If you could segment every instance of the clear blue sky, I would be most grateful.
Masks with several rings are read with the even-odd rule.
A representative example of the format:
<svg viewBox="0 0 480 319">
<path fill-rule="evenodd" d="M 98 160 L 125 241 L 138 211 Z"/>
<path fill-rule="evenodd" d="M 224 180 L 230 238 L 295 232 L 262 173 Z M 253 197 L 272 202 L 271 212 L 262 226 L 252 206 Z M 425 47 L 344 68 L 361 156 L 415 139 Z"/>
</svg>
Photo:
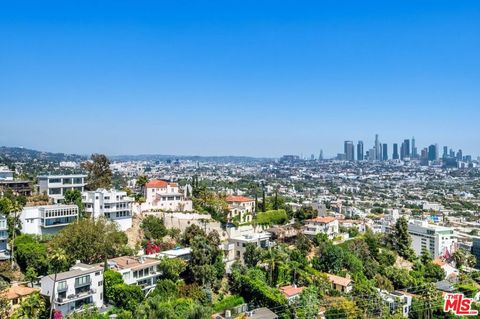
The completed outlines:
<svg viewBox="0 0 480 319">
<path fill-rule="evenodd" d="M 80 153 L 132 154 L 145 153 L 175 154 L 276 156 L 288 153 L 318 154 L 321 148 L 328 156 L 343 151 L 343 140 L 364 140 L 366 149 L 372 146 L 375 132 L 379 134 L 383 142 L 394 143 L 415 135 L 419 147 L 434 143 L 463 149 L 465 153 L 480 155 L 480 0 L 383 1 L 246 1 L 156 1 L 11 1 L 0 4 L 0 145 L 21 146 L 43 150 Z"/>
</svg>

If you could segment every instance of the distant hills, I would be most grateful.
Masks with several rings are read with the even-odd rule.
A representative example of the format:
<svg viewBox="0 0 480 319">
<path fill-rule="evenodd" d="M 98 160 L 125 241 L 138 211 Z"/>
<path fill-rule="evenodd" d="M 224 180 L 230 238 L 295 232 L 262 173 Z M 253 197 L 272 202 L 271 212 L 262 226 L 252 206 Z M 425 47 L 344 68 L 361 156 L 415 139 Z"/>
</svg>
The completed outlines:
<svg viewBox="0 0 480 319">
<path fill-rule="evenodd" d="M 33 161 L 55 163 L 65 161 L 81 162 L 89 158 L 84 155 L 60 153 L 47 152 L 18 147 L 10 147 L 2 146 L 0 149 L 0 162 L 8 165 L 15 162 L 29 162 Z M 149 154 L 141 154 L 139 155 L 122 155 L 108 156 L 111 161 L 158 161 L 162 162 L 167 161 L 180 161 L 184 160 L 204 162 L 250 162 L 272 160 L 267 158 L 259 158 L 244 156 L 197 156 Z"/>
<path fill-rule="evenodd" d="M 64 161 L 72 161 L 77 162 L 87 160 L 87 156 L 82 155 L 59 153 L 46 152 L 29 149 L 20 147 L 8 147 L 2 146 L 0 149 L 0 162 L 3 162 L 7 164 L 14 162 L 27 162 L 34 161 L 49 162 L 58 163 Z"/>
</svg>

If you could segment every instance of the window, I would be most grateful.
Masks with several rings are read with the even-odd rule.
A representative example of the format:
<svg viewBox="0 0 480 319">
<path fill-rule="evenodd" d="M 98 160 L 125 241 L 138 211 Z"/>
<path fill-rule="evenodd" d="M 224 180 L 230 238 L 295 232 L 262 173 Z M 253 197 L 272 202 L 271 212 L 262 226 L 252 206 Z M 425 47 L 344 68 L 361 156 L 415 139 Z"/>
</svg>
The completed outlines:
<svg viewBox="0 0 480 319">
<path fill-rule="evenodd" d="M 101 273 L 102 272 L 97 272 L 96 271 L 95 276 L 99 276 Z"/>
<path fill-rule="evenodd" d="M 89 284 L 90 282 L 90 276 L 88 275 L 80 277 L 79 277 L 75 279 L 75 284 L 76 286 Z"/>
<path fill-rule="evenodd" d="M 49 191 L 49 195 L 60 195 L 61 193 L 61 188 L 50 188 Z"/>
<path fill-rule="evenodd" d="M 66 281 L 61 281 L 57 283 L 57 290 L 63 290 L 67 289 L 67 285 Z"/>
<path fill-rule="evenodd" d="M 98 284 L 99 288 L 101 286 L 103 286 L 103 281 L 99 281 Z"/>
</svg>

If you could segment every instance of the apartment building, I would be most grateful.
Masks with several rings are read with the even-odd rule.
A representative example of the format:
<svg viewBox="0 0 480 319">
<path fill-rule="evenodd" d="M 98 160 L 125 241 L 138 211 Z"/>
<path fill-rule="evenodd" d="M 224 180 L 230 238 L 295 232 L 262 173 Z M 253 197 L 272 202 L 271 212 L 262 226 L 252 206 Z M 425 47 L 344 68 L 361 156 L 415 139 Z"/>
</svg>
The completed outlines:
<svg viewBox="0 0 480 319">
<path fill-rule="evenodd" d="M 123 256 L 107 260 L 109 268 L 120 273 L 125 283 L 131 285 L 139 285 L 145 293 L 155 288 L 157 280 L 160 279 L 161 274 L 158 268 L 160 263 L 159 259 L 144 257 Z"/>
<path fill-rule="evenodd" d="M 166 211 L 192 211 L 193 209 L 192 201 L 187 199 L 185 195 L 180 190 L 178 184 L 164 181 L 162 180 L 151 180 L 145 186 L 144 191 L 145 203 L 143 203 L 141 209 L 145 211 L 154 209 L 158 209 Z"/>
<path fill-rule="evenodd" d="M 404 292 L 398 291 L 389 292 L 383 290 L 377 289 L 381 298 L 386 305 L 389 309 L 391 313 L 397 312 L 397 309 L 401 308 L 400 312 L 404 317 L 408 318 L 409 314 L 412 304 L 412 295 Z"/>
<path fill-rule="evenodd" d="M 52 205 L 25 207 L 20 214 L 20 220 L 22 227 L 22 232 L 24 233 L 38 235 L 53 234 L 57 233 L 66 226 L 78 220 L 79 216 L 79 210 L 77 205 L 71 205 L 55 204 L 57 205 Z"/>
<path fill-rule="evenodd" d="M 429 224 L 427 221 L 421 220 L 414 220 L 409 222 L 408 227 L 408 231 L 412 239 L 412 247 L 417 255 L 421 255 L 422 250 L 425 249 L 429 251 L 434 258 L 443 257 L 449 257 L 455 250 L 457 241 L 452 228 L 434 225 Z"/>
<path fill-rule="evenodd" d="M 0 166 L 0 181 L 13 181 L 14 172 L 11 170 L 7 168 L 9 167 L 4 166 Z"/>
<path fill-rule="evenodd" d="M 6 215 L 0 214 L 0 260 L 6 260 L 10 258 L 10 254 L 9 253 L 7 244 L 8 240 L 8 227 Z"/>
<path fill-rule="evenodd" d="M 82 311 L 86 308 L 91 308 L 93 307 L 100 308 L 104 305 L 103 286 L 103 267 L 99 265 L 89 265 L 81 263 L 77 263 L 67 272 L 58 273 L 56 277 L 52 274 L 44 277 L 40 280 L 41 288 L 41 295 L 48 296 L 51 301 L 53 296 L 52 305 L 55 311 L 60 311 L 64 318 L 74 312 Z"/>
<path fill-rule="evenodd" d="M 228 208 L 229 212 L 227 217 L 229 222 L 237 222 L 241 224 L 251 222 L 255 213 L 255 200 L 251 198 L 243 196 L 227 196 L 226 200 L 228 204 Z"/>
<path fill-rule="evenodd" d="M 78 190 L 83 192 L 86 184 L 85 178 L 86 180 L 87 175 L 81 174 L 75 174 L 71 175 L 43 175 L 37 177 L 38 181 L 38 192 L 42 194 L 45 193 L 51 198 L 53 199 L 54 203 L 61 203 L 64 199 L 64 195 L 67 190 Z"/>
<path fill-rule="evenodd" d="M 127 192 L 115 190 L 98 189 L 95 191 L 86 191 L 82 193 L 82 201 L 84 204 L 86 213 L 95 218 L 104 217 L 117 223 L 122 231 L 124 231 L 132 227 L 132 207 L 134 200 L 132 197 L 127 196 Z"/>
<path fill-rule="evenodd" d="M 337 219 L 328 215 L 327 217 L 318 217 L 311 219 L 305 220 L 305 225 L 303 229 L 304 234 L 310 236 L 315 236 L 318 234 L 323 233 L 327 235 L 331 238 L 339 233 L 339 223 Z"/>
</svg>

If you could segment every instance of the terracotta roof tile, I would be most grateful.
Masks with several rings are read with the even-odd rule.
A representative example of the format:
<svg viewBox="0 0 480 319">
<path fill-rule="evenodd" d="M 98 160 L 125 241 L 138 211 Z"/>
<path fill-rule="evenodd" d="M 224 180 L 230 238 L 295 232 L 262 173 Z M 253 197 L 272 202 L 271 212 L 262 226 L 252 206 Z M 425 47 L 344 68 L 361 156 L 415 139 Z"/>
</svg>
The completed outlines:
<svg viewBox="0 0 480 319">
<path fill-rule="evenodd" d="M 286 286 L 279 288 L 283 295 L 288 298 L 296 295 L 301 293 L 305 288 L 305 287 Z"/>
<path fill-rule="evenodd" d="M 10 300 L 29 295 L 31 294 L 39 291 L 39 289 L 32 288 L 24 286 L 15 286 L 15 285 L 8 288 L 5 292 L 5 297 Z"/>
<path fill-rule="evenodd" d="M 169 184 L 173 186 L 173 185 L 177 186 L 175 185 L 177 184 L 171 184 L 165 181 L 161 180 L 152 180 L 147 183 L 146 183 L 145 187 L 148 188 L 166 188 Z"/>
<path fill-rule="evenodd" d="M 317 217 L 312 219 L 308 219 L 305 221 L 311 222 L 326 223 L 324 224 L 330 223 L 336 220 L 336 219 L 337 218 L 328 216 L 326 217 Z"/>
<path fill-rule="evenodd" d="M 252 202 L 255 200 L 253 199 L 248 197 L 242 196 L 227 196 L 226 201 L 229 202 Z"/>
</svg>

